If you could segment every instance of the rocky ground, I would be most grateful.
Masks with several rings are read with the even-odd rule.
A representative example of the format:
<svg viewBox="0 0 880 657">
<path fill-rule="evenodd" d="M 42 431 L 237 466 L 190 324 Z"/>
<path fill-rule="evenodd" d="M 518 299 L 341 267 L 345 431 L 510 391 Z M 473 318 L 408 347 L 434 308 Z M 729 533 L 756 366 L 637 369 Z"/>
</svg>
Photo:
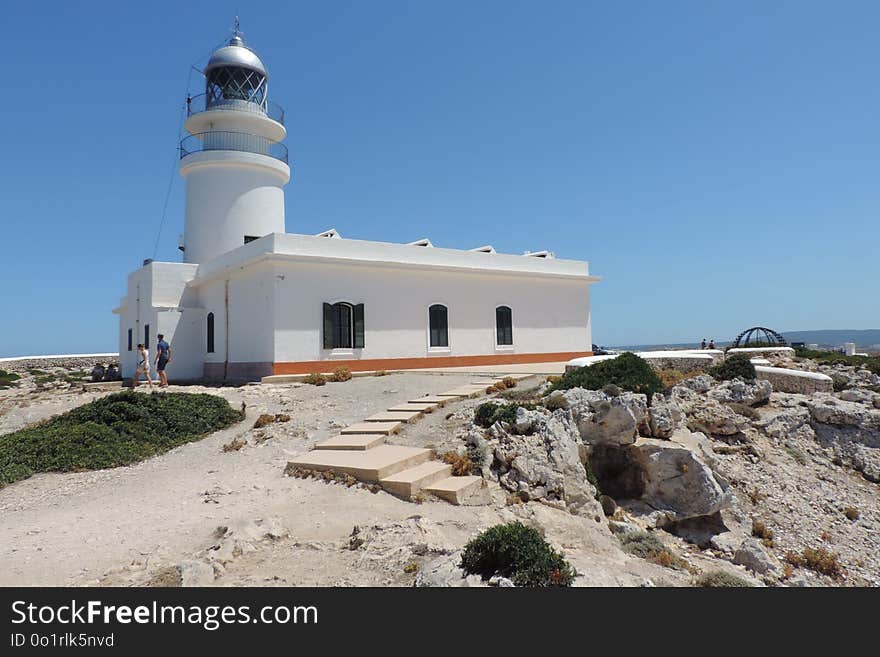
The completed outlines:
<svg viewBox="0 0 880 657">
<path fill-rule="evenodd" d="M 648 407 L 646 397 L 612 390 L 554 392 L 555 401 L 484 428 L 473 425 L 473 411 L 485 398 L 452 403 L 409 426 L 390 441 L 470 456 L 489 483 L 490 503 L 457 507 L 433 499 L 410 503 L 368 488 L 284 476 L 286 461 L 347 425 L 413 396 L 435 393 L 475 380 L 473 376 L 414 373 L 357 378 L 320 387 L 305 385 L 218 387 L 186 386 L 171 389 L 216 394 L 248 409 L 243 423 L 134 466 L 93 472 L 38 475 L 0 490 L 0 585 L 460 585 L 484 585 L 457 568 L 461 548 L 479 531 L 514 518 L 539 528 L 579 571 L 575 586 L 691 586 L 703 574 L 721 569 L 758 585 L 880 585 L 880 511 L 877 504 L 880 440 L 880 396 L 872 390 L 880 381 L 852 368 L 837 367 L 833 374 L 848 381 L 840 393 L 806 396 L 772 392 L 767 382 L 716 382 L 704 375 L 684 381 Z M 0 392 L 0 433 L 10 432 L 113 391 L 85 391 L 76 381 L 84 372 L 49 367 L 39 373 L 24 373 L 18 386 Z M 641 531 L 661 540 L 664 551 L 644 558 L 622 549 L 627 536 L 642 536 Z M 253 429 L 254 420 L 262 413 L 290 415 L 291 420 Z M 521 383 L 515 393 L 527 399 L 543 380 L 537 377 Z M 825 561 L 803 560 L 804 549 L 827 551 Z M 596 474 L 600 495 L 588 478 L 586 465 Z"/>
</svg>

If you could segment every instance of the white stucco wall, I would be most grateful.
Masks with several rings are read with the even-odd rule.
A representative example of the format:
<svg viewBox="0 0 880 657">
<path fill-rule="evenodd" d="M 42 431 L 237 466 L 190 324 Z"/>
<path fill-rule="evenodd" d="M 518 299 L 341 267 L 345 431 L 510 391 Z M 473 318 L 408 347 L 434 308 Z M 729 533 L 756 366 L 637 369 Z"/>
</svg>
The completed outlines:
<svg viewBox="0 0 880 657">
<path fill-rule="evenodd" d="M 589 282 L 583 279 L 555 278 L 476 271 L 400 268 L 359 264 L 323 263 L 275 263 L 274 268 L 274 362 L 323 360 L 328 358 L 351 359 L 396 358 L 588 351 L 591 347 L 589 304 Z M 365 345 L 364 349 L 326 350 L 322 348 L 322 308 L 324 302 L 334 303 L 338 301 L 365 304 Z M 449 348 L 429 348 L 428 308 L 437 302 L 448 307 Z M 512 309 L 514 345 L 496 347 L 495 308 L 506 304 Z"/>
</svg>

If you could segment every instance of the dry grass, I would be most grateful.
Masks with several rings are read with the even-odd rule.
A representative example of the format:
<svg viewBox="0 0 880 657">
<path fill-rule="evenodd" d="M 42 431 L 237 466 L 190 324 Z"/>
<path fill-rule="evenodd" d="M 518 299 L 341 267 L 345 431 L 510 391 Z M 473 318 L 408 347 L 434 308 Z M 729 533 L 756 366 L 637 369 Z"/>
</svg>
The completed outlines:
<svg viewBox="0 0 880 657">
<path fill-rule="evenodd" d="M 656 372 L 664 388 L 670 388 L 693 376 L 692 374 L 686 374 L 674 369 L 667 369 L 665 370 L 660 370 Z"/>
<path fill-rule="evenodd" d="M 377 377 L 387 376 L 391 373 L 385 370 L 376 370 L 373 375 Z"/>
<path fill-rule="evenodd" d="M 761 539 L 764 545 L 768 547 L 772 547 L 774 543 L 774 532 L 762 521 L 758 519 L 753 519 L 752 526 L 752 535 L 757 538 Z"/>
<path fill-rule="evenodd" d="M 767 495 L 757 489 L 752 489 L 746 493 L 753 505 L 757 505 L 761 502 L 767 498 Z"/>
<path fill-rule="evenodd" d="M 244 447 L 247 443 L 247 441 L 240 437 L 236 437 L 230 442 L 223 445 L 222 450 L 223 452 L 227 452 L 238 451 Z"/>
<path fill-rule="evenodd" d="M 319 373 L 312 373 L 303 378 L 303 383 L 319 386 L 324 386 L 327 382 L 327 378 L 323 374 Z"/>
<path fill-rule="evenodd" d="M 848 520 L 853 521 L 860 519 L 860 514 L 859 510 L 855 507 L 846 507 L 843 512 L 845 516 Z"/>
<path fill-rule="evenodd" d="M 472 474 L 476 468 L 474 464 L 468 456 L 460 454 L 454 451 L 450 451 L 445 453 L 440 457 L 443 462 L 452 466 L 452 476 L 464 476 Z"/>
<path fill-rule="evenodd" d="M 274 422 L 275 422 L 275 416 L 268 414 L 261 414 L 254 423 L 253 428 L 256 429 L 260 429 Z"/>
<path fill-rule="evenodd" d="M 331 377 L 330 376 L 330 381 L 335 382 L 343 382 L 348 381 L 352 379 L 352 374 L 349 368 L 342 367 L 335 370 Z"/>
<path fill-rule="evenodd" d="M 843 574 L 843 568 L 836 554 L 823 548 L 808 548 L 803 549 L 802 553 L 788 552 L 785 557 L 785 560 L 794 567 L 806 568 L 833 578 L 840 578 Z"/>
</svg>

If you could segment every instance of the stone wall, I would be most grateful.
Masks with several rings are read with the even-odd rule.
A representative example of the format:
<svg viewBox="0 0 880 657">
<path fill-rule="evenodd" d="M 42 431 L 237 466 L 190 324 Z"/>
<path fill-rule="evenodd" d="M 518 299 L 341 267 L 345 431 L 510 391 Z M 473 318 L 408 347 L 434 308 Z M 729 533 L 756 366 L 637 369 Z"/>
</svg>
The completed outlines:
<svg viewBox="0 0 880 657">
<path fill-rule="evenodd" d="M 32 356 L 16 358 L 8 358 L 0 359 L 0 369 L 11 371 L 21 372 L 30 369 L 41 369 L 59 367 L 70 369 L 91 369 L 97 362 L 107 366 L 110 362 L 118 363 L 118 353 L 106 353 L 104 354 L 58 355 L 46 356 Z"/>
<path fill-rule="evenodd" d="M 818 392 L 833 392 L 833 382 L 830 376 L 812 372 L 762 366 L 755 366 L 758 379 L 769 381 L 776 392 L 796 393 L 809 395 Z"/>
</svg>

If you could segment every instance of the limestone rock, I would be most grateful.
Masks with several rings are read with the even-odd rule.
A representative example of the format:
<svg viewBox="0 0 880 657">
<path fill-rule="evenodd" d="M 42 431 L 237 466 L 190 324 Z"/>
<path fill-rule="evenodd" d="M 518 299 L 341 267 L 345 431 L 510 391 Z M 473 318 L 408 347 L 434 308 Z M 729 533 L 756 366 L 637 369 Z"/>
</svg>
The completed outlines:
<svg viewBox="0 0 880 657">
<path fill-rule="evenodd" d="M 713 398 L 702 396 L 685 386 L 675 386 L 672 390 L 672 399 L 685 414 L 687 418 L 686 423 L 689 429 L 715 436 L 734 436 L 741 433 L 750 426 L 749 420 Z"/>
<path fill-rule="evenodd" d="M 430 561 L 421 568 L 416 577 L 414 586 L 419 587 L 482 587 L 487 586 L 478 575 L 467 576 L 460 567 L 461 559 L 461 551 L 457 551 L 447 556 L 442 556 Z"/>
<path fill-rule="evenodd" d="M 761 420 L 757 425 L 768 437 L 776 441 L 782 441 L 792 438 L 815 439 L 815 433 L 810 425 L 811 414 L 806 408 L 799 406 L 791 408 L 785 408 L 776 414 Z"/>
<path fill-rule="evenodd" d="M 197 587 L 214 585 L 214 568 L 209 564 L 203 561 L 193 560 L 188 560 L 180 563 L 178 567 L 181 575 L 181 587 Z"/>
<path fill-rule="evenodd" d="M 732 491 L 726 481 L 719 481 L 709 466 L 690 450 L 678 444 L 650 439 L 640 439 L 634 447 L 639 453 L 645 476 L 644 491 L 641 500 L 653 508 L 664 513 L 669 521 L 677 521 L 714 514 L 731 504 L 734 499 Z"/>
<path fill-rule="evenodd" d="M 534 499 L 566 509 L 571 513 L 592 517 L 603 514 L 601 507 L 595 498 L 595 489 L 587 480 L 579 446 L 579 433 L 570 413 L 564 409 L 549 413 L 519 409 L 517 416 L 517 425 L 528 426 L 529 434 L 500 432 L 494 454 L 499 482 L 503 488 L 518 494 L 526 501 Z"/>
<path fill-rule="evenodd" d="M 666 399 L 662 395 L 654 394 L 652 406 L 648 410 L 648 426 L 651 437 L 662 439 L 668 439 L 682 423 L 684 419 L 684 415 L 678 405 L 671 401 Z"/>
<path fill-rule="evenodd" d="M 605 443 L 630 444 L 635 442 L 639 427 L 647 425 L 647 400 L 645 395 L 626 392 L 616 395 L 610 395 L 603 391 L 597 391 L 575 388 L 565 392 L 568 407 L 576 423 L 581 438 L 586 444 Z"/>
<path fill-rule="evenodd" d="M 702 374 L 702 375 L 684 380 L 680 385 L 681 385 L 699 393 L 709 391 L 716 382 L 710 375 Z"/>
<path fill-rule="evenodd" d="M 745 381 L 739 377 L 729 381 L 725 381 L 707 392 L 707 396 L 723 403 L 739 403 L 751 406 L 768 402 L 773 389 L 770 382 L 765 380 Z"/>
<path fill-rule="evenodd" d="M 768 573 L 777 569 L 777 564 L 767 552 L 762 544 L 754 538 L 750 537 L 744 540 L 733 556 L 733 563 L 744 566 L 755 573 L 762 574 Z"/>
</svg>

